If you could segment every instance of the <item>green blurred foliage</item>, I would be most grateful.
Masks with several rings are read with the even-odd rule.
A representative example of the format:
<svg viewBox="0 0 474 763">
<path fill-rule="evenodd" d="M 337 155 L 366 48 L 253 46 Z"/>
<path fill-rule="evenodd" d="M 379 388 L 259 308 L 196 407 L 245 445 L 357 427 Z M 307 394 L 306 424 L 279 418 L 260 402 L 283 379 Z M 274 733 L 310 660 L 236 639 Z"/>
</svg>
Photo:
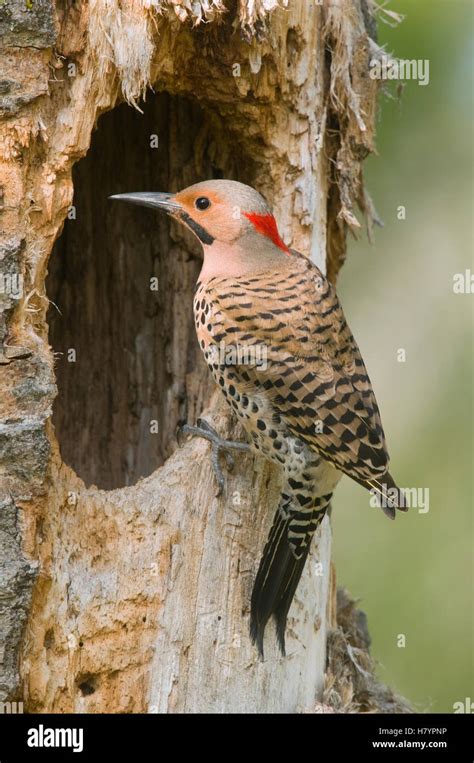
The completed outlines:
<svg viewBox="0 0 474 763">
<path fill-rule="evenodd" d="M 369 506 L 367 493 L 345 477 L 336 494 L 333 517 L 338 581 L 359 597 L 367 614 L 380 678 L 406 697 L 421 711 L 453 712 L 453 703 L 474 696 L 472 677 L 473 607 L 472 549 L 473 391 L 472 313 L 474 294 L 453 294 L 453 274 L 474 268 L 471 211 L 473 196 L 472 142 L 472 56 L 473 2 L 457 0 L 395 0 L 385 6 L 406 16 L 396 29 L 379 22 L 379 41 L 399 58 L 430 60 L 430 83 L 424 87 L 408 81 L 399 101 L 393 85 L 391 98 L 383 95 L 377 134 L 378 154 L 367 161 L 365 173 L 368 188 L 385 226 L 375 231 L 375 245 L 371 247 L 364 236 L 349 245 L 349 254 L 338 284 L 339 295 L 368 367 L 382 414 L 391 457 L 391 471 L 400 486 L 429 488 L 429 513 L 419 513 L 416 508 L 390 522 L 381 511 Z M 406 220 L 397 220 L 397 207 L 406 206 Z M 396 646 L 399 633 L 406 635 L 406 648 Z M 406 362 L 397 362 L 397 349 L 406 350 Z"/>
</svg>

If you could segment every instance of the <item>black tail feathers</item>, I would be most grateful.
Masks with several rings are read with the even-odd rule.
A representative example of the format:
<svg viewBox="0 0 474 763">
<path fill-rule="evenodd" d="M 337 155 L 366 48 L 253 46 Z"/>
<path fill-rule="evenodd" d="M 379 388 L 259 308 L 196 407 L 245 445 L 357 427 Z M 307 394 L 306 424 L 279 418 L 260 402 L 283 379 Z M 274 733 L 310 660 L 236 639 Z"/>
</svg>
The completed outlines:
<svg viewBox="0 0 474 763">
<path fill-rule="evenodd" d="M 276 622 L 277 637 L 281 652 L 285 656 L 285 631 L 288 612 L 302 574 L 309 551 L 311 538 L 309 537 L 305 546 L 296 549 L 291 546 L 288 539 L 288 532 L 292 517 L 284 517 L 279 508 L 275 517 L 263 554 L 257 574 L 252 593 L 251 602 L 251 616 L 250 633 L 252 641 L 257 647 L 262 660 L 264 654 L 263 645 L 264 631 L 269 619 L 272 615 Z"/>
<path fill-rule="evenodd" d="M 356 480 L 370 491 L 376 498 L 378 506 L 382 509 L 386 516 L 391 519 L 395 519 L 396 513 L 396 508 L 400 511 L 407 512 L 409 507 L 405 493 L 396 484 L 389 472 L 387 472 L 381 477 L 375 478 L 371 480 L 363 481 Z"/>
</svg>

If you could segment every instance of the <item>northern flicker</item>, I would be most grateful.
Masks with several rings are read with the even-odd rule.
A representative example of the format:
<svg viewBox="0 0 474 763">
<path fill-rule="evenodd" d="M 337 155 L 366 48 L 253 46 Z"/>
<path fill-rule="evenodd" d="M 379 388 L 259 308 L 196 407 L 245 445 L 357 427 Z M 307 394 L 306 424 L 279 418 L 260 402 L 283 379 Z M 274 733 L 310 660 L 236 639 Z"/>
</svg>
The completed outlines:
<svg viewBox="0 0 474 763">
<path fill-rule="evenodd" d="M 252 188 L 230 180 L 212 180 L 195 184 L 177 193 L 142 193 L 122 194 L 110 197 L 164 210 L 189 228 L 203 245 L 204 260 L 195 292 L 194 315 L 198 340 L 212 375 L 247 434 L 248 444 L 223 441 L 207 423 L 184 430 L 206 437 L 212 444 L 213 460 L 220 484 L 222 480 L 218 459 L 220 450 L 248 448 L 281 466 L 284 473 L 284 487 L 256 577 L 251 598 L 251 636 L 262 656 L 264 631 L 269 618 L 274 616 L 280 648 L 284 654 L 286 619 L 310 548 L 311 540 L 327 510 L 335 487 L 344 473 L 379 496 L 384 513 L 394 519 L 396 508 L 406 510 L 403 498 L 388 471 L 389 459 L 379 412 L 368 374 L 333 287 L 321 272 L 307 257 L 285 246 L 272 213 L 264 198 Z M 233 363 L 229 361 L 228 347 L 236 349 Z"/>
</svg>

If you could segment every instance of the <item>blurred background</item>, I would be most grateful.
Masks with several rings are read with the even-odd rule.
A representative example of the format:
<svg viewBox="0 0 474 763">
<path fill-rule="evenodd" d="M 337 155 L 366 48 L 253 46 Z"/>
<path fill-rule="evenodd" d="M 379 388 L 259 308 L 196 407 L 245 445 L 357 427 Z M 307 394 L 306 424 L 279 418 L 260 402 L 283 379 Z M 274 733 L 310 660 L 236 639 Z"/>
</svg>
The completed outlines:
<svg viewBox="0 0 474 763">
<path fill-rule="evenodd" d="M 367 493 L 345 477 L 337 492 L 333 513 L 335 556 L 339 584 L 347 587 L 367 614 L 380 679 L 408 698 L 420 711 L 453 712 L 453 704 L 474 697 L 472 669 L 473 624 L 472 523 L 473 463 L 473 294 L 453 294 L 453 274 L 474 271 L 472 222 L 473 176 L 472 32 L 474 7 L 471 0 L 398 0 L 383 5 L 406 16 L 396 29 L 379 22 L 379 41 L 401 59 L 430 59 L 430 82 L 426 87 L 407 81 L 400 101 L 396 99 L 396 83 L 391 88 L 394 99 L 382 96 L 377 141 L 379 154 L 366 162 L 365 181 L 385 226 L 375 231 L 375 245 L 370 246 L 365 235 L 349 245 L 348 257 L 339 277 L 338 291 L 349 322 L 364 356 L 378 399 L 391 456 L 391 471 L 401 487 L 429 488 L 429 512 L 420 514 L 416 508 L 390 523 L 380 510 L 369 507 Z M 397 208 L 406 207 L 406 220 L 397 220 Z M 398 349 L 406 350 L 406 362 L 398 362 Z M 400 633 L 405 636 L 405 647 L 398 646 Z"/>
</svg>

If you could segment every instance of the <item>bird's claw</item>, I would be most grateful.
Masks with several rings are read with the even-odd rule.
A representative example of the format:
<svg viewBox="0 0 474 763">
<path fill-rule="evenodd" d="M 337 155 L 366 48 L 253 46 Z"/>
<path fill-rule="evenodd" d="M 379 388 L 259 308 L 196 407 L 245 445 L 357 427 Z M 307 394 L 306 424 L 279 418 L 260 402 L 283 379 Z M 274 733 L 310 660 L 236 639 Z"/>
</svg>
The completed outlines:
<svg viewBox="0 0 474 763">
<path fill-rule="evenodd" d="M 180 435 L 185 434 L 202 437 L 211 443 L 211 462 L 216 480 L 218 484 L 217 497 L 221 496 L 224 490 L 225 484 L 225 478 L 219 460 L 220 454 L 223 453 L 226 461 L 227 470 L 232 471 L 235 463 L 232 455 L 229 451 L 229 449 L 248 451 L 249 447 L 248 443 L 241 442 L 223 439 L 209 423 L 205 419 L 198 418 L 196 426 L 185 424 L 178 428 L 177 438 L 180 445 Z"/>
</svg>

